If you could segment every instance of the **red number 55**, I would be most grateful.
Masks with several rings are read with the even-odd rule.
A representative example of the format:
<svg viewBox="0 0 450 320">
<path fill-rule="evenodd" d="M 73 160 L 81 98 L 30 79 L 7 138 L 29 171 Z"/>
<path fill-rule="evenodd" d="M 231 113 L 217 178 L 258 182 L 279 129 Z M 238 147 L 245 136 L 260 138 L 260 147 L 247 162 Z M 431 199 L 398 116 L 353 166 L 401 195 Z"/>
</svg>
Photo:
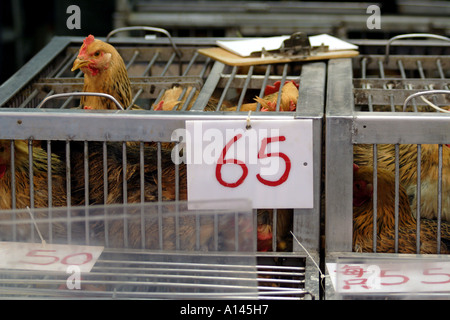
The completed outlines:
<svg viewBox="0 0 450 320">
<path fill-rule="evenodd" d="M 225 159 L 226 154 L 233 143 L 239 140 L 242 136 L 242 134 L 238 134 L 229 141 L 225 146 L 222 152 L 217 165 L 216 166 L 216 178 L 221 185 L 231 188 L 235 188 L 242 184 L 246 178 L 248 174 L 248 169 L 244 162 L 236 159 Z M 275 181 L 267 180 L 262 178 L 260 174 L 257 174 L 256 177 L 262 184 L 273 187 L 278 186 L 285 182 L 288 178 L 291 168 L 291 162 L 289 158 L 286 154 L 282 153 L 265 153 L 268 144 L 273 142 L 284 141 L 286 140 L 285 136 L 280 136 L 276 137 L 263 138 L 261 146 L 258 154 L 258 159 L 273 157 L 278 157 L 282 158 L 286 162 L 286 166 L 285 170 L 283 174 L 279 179 Z M 225 164 L 236 164 L 242 167 L 243 172 L 240 178 L 235 182 L 231 183 L 224 181 L 221 172 L 222 166 Z"/>
</svg>

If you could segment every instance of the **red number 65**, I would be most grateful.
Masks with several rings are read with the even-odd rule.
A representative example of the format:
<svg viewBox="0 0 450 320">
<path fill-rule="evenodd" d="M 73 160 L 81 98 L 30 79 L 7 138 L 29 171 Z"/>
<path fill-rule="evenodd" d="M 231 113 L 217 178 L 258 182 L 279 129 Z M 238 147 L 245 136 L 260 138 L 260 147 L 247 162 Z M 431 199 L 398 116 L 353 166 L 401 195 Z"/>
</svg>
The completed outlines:
<svg viewBox="0 0 450 320">
<path fill-rule="evenodd" d="M 238 134 L 230 140 L 225 146 L 222 152 L 217 165 L 216 166 L 216 178 L 221 185 L 231 188 L 235 188 L 242 184 L 246 178 L 248 174 L 248 169 L 244 162 L 236 159 L 225 159 L 226 154 L 233 143 L 239 140 L 242 136 L 242 134 Z M 273 187 L 278 186 L 285 182 L 288 178 L 291 168 L 291 162 L 289 158 L 286 154 L 282 153 L 265 153 L 268 144 L 273 142 L 284 141 L 286 140 L 285 136 L 280 136 L 276 137 L 263 138 L 261 146 L 258 154 L 258 159 L 261 159 L 271 157 L 279 157 L 283 159 L 286 163 L 286 167 L 284 172 L 280 179 L 273 181 L 267 180 L 262 178 L 260 174 L 257 174 L 256 177 L 262 184 Z M 224 181 L 221 172 L 222 166 L 225 164 L 236 164 L 242 167 L 243 172 L 240 178 L 236 182 L 232 183 Z"/>
</svg>

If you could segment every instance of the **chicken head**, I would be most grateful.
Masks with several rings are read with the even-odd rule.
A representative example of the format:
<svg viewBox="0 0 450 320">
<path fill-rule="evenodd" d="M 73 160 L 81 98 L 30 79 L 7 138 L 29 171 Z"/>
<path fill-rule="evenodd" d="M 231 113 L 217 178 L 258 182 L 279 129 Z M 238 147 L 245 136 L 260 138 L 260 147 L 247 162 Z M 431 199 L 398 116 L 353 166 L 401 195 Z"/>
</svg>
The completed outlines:
<svg viewBox="0 0 450 320">
<path fill-rule="evenodd" d="M 73 65 L 71 71 L 74 71 L 80 68 L 84 74 L 88 74 L 92 76 L 98 75 L 101 71 L 109 68 L 112 60 L 112 56 L 115 50 L 112 46 L 104 42 L 95 39 L 93 35 L 89 35 L 88 37 L 84 39 L 83 44 L 79 50 L 79 54 Z"/>
</svg>

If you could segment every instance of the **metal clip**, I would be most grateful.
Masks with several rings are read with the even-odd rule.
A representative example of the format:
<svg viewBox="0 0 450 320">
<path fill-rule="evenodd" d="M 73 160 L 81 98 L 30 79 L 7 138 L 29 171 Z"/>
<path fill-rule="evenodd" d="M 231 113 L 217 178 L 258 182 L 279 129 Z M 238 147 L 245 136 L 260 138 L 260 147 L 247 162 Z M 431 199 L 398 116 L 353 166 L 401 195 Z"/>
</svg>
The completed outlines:
<svg viewBox="0 0 450 320">
<path fill-rule="evenodd" d="M 316 47 L 312 47 L 310 43 L 309 38 L 305 33 L 301 32 L 297 32 L 293 34 L 288 39 L 284 40 L 279 50 L 267 51 L 264 47 L 259 54 L 264 58 L 268 56 L 271 56 L 279 58 L 292 57 L 301 58 L 305 58 L 316 54 L 320 52 L 324 52 L 328 51 L 328 47 L 323 44 Z"/>
<path fill-rule="evenodd" d="M 252 111 L 250 110 L 247 117 L 246 124 L 246 129 L 248 130 L 252 128 L 250 120 L 250 116 Z"/>
<path fill-rule="evenodd" d="M 297 32 L 292 34 L 289 39 L 284 40 L 281 48 L 280 49 L 280 53 L 287 55 L 300 55 L 311 56 L 311 45 L 308 37 L 305 33 L 301 32 Z"/>
</svg>

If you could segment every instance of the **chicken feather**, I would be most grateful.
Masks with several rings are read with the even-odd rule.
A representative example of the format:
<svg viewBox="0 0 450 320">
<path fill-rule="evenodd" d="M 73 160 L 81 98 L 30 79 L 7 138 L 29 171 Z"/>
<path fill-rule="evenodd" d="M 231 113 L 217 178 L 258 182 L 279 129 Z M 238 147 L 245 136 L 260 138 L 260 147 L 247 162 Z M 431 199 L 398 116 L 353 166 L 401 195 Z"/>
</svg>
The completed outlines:
<svg viewBox="0 0 450 320">
<path fill-rule="evenodd" d="M 425 218 L 432 219 L 437 218 L 438 212 L 438 203 L 437 199 L 438 191 L 438 170 L 439 166 L 438 145 L 434 144 L 423 144 L 421 147 L 421 187 L 420 216 Z M 410 199 L 412 213 L 416 217 L 417 207 L 417 145 L 413 144 L 401 144 L 399 147 L 399 169 L 400 181 L 405 188 Z M 450 221 L 450 149 L 449 145 L 442 145 L 442 219 L 446 221 Z M 378 166 L 389 170 L 393 172 L 395 169 L 395 145 L 391 144 L 377 144 L 378 162 Z M 366 165 L 373 166 L 373 152 L 372 145 L 354 145 L 354 162 L 362 166 Z"/>
<path fill-rule="evenodd" d="M 240 111 L 256 111 L 257 103 L 260 103 L 261 107 L 261 111 L 276 111 L 276 107 L 278 98 L 278 94 L 280 86 L 280 81 L 274 82 L 274 85 L 267 85 L 264 91 L 265 93 L 263 97 L 256 96 L 254 99 L 257 102 L 251 103 L 245 103 L 241 105 Z M 298 99 L 299 93 L 298 87 L 300 86 L 293 81 L 286 81 L 281 90 L 280 111 L 295 111 Z M 237 105 L 232 107 L 225 107 L 224 111 L 237 111 Z"/>
<path fill-rule="evenodd" d="M 199 217 L 200 225 L 199 229 L 197 219 L 194 215 L 180 216 L 178 221 L 171 215 L 162 214 L 160 224 L 157 217 L 149 215 L 145 217 L 144 234 L 142 232 L 141 212 L 138 208 L 128 219 L 126 226 L 122 219 L 110 221 L 107 227 L 102 220 L 93 224 L 90 236 L 93 242 L 100 241 L 105 238 L 105 231 L 109 234 L 109 246 L 120 247 L 142 248 L 143 238 L 144 236 L 144 247 L 148 249 L 154 249 L 175 250 L 177 236 L 181 240 L 180 249 L 187 250 L 209 250 L 214 248 L 215 220 L 210 216 Z M 103 152 L 102 143 L 96 142 L 90 142 L 88 147 L 89 179 L 89 205 L 110 204 L 118 204 L 125 203 L 130 204 L 141 203 L 140 147 L 136 145 L 128 145 L 126 149 L 127 164 L 124 168 L 122 164 L 123 151 L 122 143 L 107 143 L 107 182 L 108 188 L 106 200 L 104 196 L 103 159 Z M 175 165 L 171 159 L 171 150 L 161 148 L 161 194 L 159 195 L 158 182 L 157 147 L 153 145 L 144 145 L 144 202 L 169 201 L 176 200 L 175 176 Z M 74 176 L 79 177 L 73 185 L 73 192 L 79 197 L 85 194 L 84 175 L 84 163 L 80 161 L 75 161 L 71 171 Z M 228 239 L 234 239 L 234 229 L 229 229 L 230 223 L 229 221 L 219 228 L 220 249 L 230 250 L 234 248 L 234 242 Z M 186 168 L 185 164 L 179 164 L 179 200 L 183 201 L 187 199 Z M 125 171 L 126 189 L 127 196 L 124 200 L 123 181 Z M 123 240 L 127 237 L 128 243 Z"/>
<path fill-rule="evenodd" d="M 15 189 L 15 209 L 36 208 L 49 208 L 48 171 L 48 153 L 38 146 L 34 145 L 32 149 L 33 197 L 33 204 L 31 201 L 29 154 L 28 142 L 21 140 L 14 140 L 14 167 Z M 6 210 L 13 209 L 12 194 L 13 185 L 12 180 L 11 153 L 11 142 L 8 140 L 0 140 L 0 210 Z M 51 193 L 52 207 L 64 207 L 68 206 L 66 187 L 65 164 L 57 155 L 51 153 L 51 180 L 52 186 Z M 27 210 L 17 210 L 9 214 L 0 214 L 0 220 L 9 220 L 16 219 L 17 235 L 19 239 L 29 239 L 31 232 L 31 225 L 28 223 L 20 223 L 20 220 L 29 220 L 30 216 Z M 53 232 L 54 240 L 57 236 L 66 238 L 67 234 L 67 225 L 64 223 L 53 223 Z M 5 225 L 0 227 L 0 235 L 3 239 L 12 240 L 12 230 L 11 226 Z M 37 219 L 48 219 L 48 210 L 37 210 L 33 216 Z M 49 224 L 45 223 L 40 223 L 40 231 L 47 240 L 49 237 Z M 80 200 L 72 197 L 71 204 L 77 204 Z M 55 218 L 58 213 L 65 215 L 64 210 L 52 213 Z M 74 228 L 73 235 L 77 232 Z"/>
<path fill-rule="evenodd" d="M 14 141 L 14 154 L 15 164 L 14 169 L 16 185 L 16 208 L 21 209 L 28 207 L 44 208 L 48 206 L 48 175 L 47 152 L 37 146 L 33 146 L 33 167 L 32 165 L 34 188 L 34 203 L 30 204 L 30 190 L 29 159 L 28 142 L 21 140 Z M 3 175 L 0 174 L 0 209 L 12 209 L 11 184 L 11 142 L 8 140 L 0 140 L 0 168 L 3 168 Z M 51 155 L 52 191 L 52 203 L 54 207 L 67 206 L 65 183 L 65 164 L 54 154 Z"/>
<path fill-rule="evenodd" d="M 373 168 L 369 166 L 355 166 L 354 175 L 353 198 L 353 246 L 355 251 L 360 252 L 373 252 Z M 377 181 L 378 188 L 377 199 L 377 252 L 383 252 L 390 253 L 394 252 L 395 230 L 395 175 L 390 171 L 382 168 L 378 168 Z M 412 215 L 406 191 L 401 184 L 399 188 L 398 227 L 398 253 L 416 253 L 416 242 L 417 238 L 416 231 L 417 221 Z M 421 219 L 420 224 L 420 253 L 437 253 L 437 221 L 429 219 Z M 444 222 L 441 225 L 441 253 L 449 253 L 450 237 L 450 225 Z"/>
</svg>

